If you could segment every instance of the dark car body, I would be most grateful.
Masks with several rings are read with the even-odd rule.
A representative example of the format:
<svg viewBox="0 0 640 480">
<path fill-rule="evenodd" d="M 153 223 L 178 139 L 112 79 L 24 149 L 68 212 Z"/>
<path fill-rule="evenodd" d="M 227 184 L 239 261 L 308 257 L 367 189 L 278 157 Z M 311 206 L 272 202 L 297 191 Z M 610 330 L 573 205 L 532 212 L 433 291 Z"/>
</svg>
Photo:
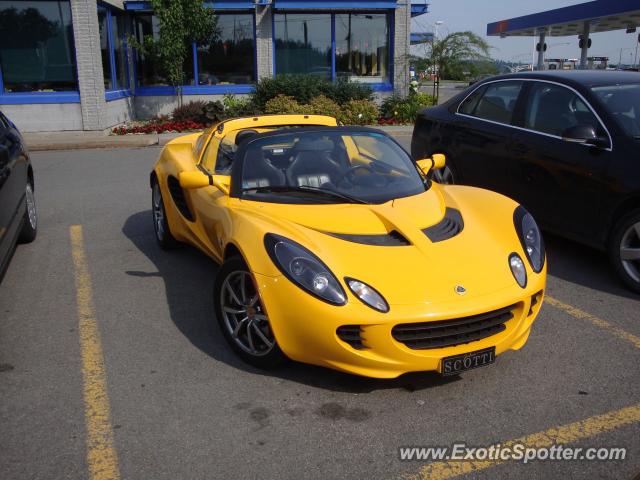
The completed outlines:
<svg viewBox="0 0 640 480">
<path fill-rule="evenodd" d="M 0 111 L 0 280 L 11 257 L 16 243 L 20 237 L 24 235 L 24 225 L 28 220 L 26 198 L 26 188 L 28 181 L 33 188 L 33 172 L 28 153 L 21 135 L 15 125 L 5 116 Z"/>
<path fill-rule="evenodd" d="M 631 133 L 626 123 L 629 119 L 614 115 L 599 93 L 606 86 L 640 84 L 640 75 L 630 72 L 592 71 L 556 71 L 552 72 L 532 72 L 499 76 L 479 82 L 442 105 L 422 111 L 417 119 L 412 140 L 412 154 L 417 160 L 435 153 L 444 153 L 455 177 L 455 182 L 487 188 L 504 194 L 523 204 L 545 229 L 600 249 L 608 248 L 612 230 L 619 219 L 640 208 L 640 142 L 636 134 Z M 568 128 L 586 124 L 592 125 L 598 139 L 590 144 L 573 141 L 565 135 Z M 640 112 L 640 96 L 638 104 L 630 110 Z"/>
</svg>

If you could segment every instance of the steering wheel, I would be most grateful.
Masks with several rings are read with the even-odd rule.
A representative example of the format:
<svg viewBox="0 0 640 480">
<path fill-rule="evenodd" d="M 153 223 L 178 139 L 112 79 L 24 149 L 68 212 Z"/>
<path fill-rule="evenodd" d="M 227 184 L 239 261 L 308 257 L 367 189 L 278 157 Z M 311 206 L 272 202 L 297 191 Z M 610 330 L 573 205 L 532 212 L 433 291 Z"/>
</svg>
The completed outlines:
<svg viewBox="0 0 640 480">
<path fill-rule="evenodd" d="M 354 183 L 353 178 L 358 170 L 366 170 L 371 173 L 375 173 L 374 169 L 368 165 L 362 164 L 361 165 L 357 165 L 350 168 L 345 172 L 344 177 L 352 183 Z"/>
<path fill-rule="evenodd" d="M 389 183 L 389 178 L 381 175 L 373 169 L 370 165 L 360 164 L 362 165 L 357 165 L 350 168 L 345 172 L 344 177 L 347 181 L 349 181 L 352 185 L 356 185 L 355 173 L 359 170 L 365 170 L 373 174 L 374 176 L 374 183 L 376 187 L 386 187 Z M 375 179 L 384 179 L 385 182 L 375 181 Z"/>
</svg>

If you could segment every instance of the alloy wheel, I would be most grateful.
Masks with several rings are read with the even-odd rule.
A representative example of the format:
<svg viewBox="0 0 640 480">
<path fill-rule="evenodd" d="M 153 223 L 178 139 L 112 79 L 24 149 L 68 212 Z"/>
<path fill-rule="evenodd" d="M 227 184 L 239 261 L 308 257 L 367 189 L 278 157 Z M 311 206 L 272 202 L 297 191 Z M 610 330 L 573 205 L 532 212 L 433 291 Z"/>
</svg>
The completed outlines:
<svg viewBox="0 0 640 480">
<path fill-rule="evenodd" d="M 435 181 L 441 184 L 445 184 L 450 185 L 455 183 L 455 179 L 452 171 L 449 166 L 445 165 L 445 167 L 441 169 L 434 171 L 433 176 Z"/>
<path fill-rule="evenodd" d="M 628 275 L 636 282 L 640 283 L 640 222 L 637 222 L 629 227 L 623 236 L 620 245 L 620 257 L 623 267 Z"/>
<path fill-rule="evenodd" d="M 276 343 L 269 321 L 253 282 L 250 272 L 238 270 L 229 274 L 223 283 L 220 295 L 220 304 L 224 323 L 234 342 L 244 351 L 254 356 L 263 356 L 268 354 L 274 347 Z"/>
<path fill-rule="evenodd" d="M 162 241 L 164 237 L 164 228 L 165 214 L 159 184 L 155 183 L 153 187 L 152 194 L 152 205 L 153 209 L 154 225 L 156 233 L 158 239 Z"/>
<path fill-rule="evenodd" d="M 30 225 L 33 230 L 36 230 L 37 226 L 37 217 L 35 201 L 35 197 L 32 185 L 29 183 L 27 183 L 26 188 L 26 200 L 27 214 Z"/>
</svg>

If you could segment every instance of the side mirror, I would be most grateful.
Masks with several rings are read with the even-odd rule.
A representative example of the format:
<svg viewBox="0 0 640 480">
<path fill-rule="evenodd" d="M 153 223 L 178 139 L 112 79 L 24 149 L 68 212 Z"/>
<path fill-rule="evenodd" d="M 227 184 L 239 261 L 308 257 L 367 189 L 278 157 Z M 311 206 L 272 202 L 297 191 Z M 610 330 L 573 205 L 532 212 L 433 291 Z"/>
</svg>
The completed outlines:
<svg viewBox="0 0 640 480">
<path fill-rule="evenodd" d="M 609 141 L 605 138 L 599 137 L 594 127 L 590 125 L 577 125 L 568 128 L 562 132 L 562 140 L 566 142 L 590 145 L 602 148 L 605 148 L 609 146 Z"/>
<path fill-rule="evenodd" d="M 430 171 L 437 170 L 444 168 L 446 164 L 446 156 L 443 154 L 433 154 L 432 157 L 419 160 L 415 163 L 425 175 L 429 175 Z"/>
<path fill-rule="evenodd" d="M 194 171 L 182 172 L 179 175 L 180 186 L 185 189 L 197 189 L 209 186 L 214 186 L 220 190 L 223 194 L 229 195 L 230 178 L 229 176 L 221 175 L 210 175 L 199 170 Z"/>
</svg>

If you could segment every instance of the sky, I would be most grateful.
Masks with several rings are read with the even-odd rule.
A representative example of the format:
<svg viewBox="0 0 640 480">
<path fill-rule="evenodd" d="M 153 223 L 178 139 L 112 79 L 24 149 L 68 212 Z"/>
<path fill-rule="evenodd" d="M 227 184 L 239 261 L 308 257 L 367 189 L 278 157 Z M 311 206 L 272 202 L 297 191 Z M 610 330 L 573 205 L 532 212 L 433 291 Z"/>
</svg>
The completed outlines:
<svg viewBox="0 0 640 480">
<path fill-rule="evenodd" d="M 513 38 L 486 37 L 486 25 L 492 22 L 577 4 L 584 3 L 586 0 L 513 0 L 428 0 L 430 13 L 413 19 L 412 24 L 412 32 L 433 32 L 435 21 L 445 22 L 437 28 L 439 38 L 448 33 L 469 30 L 480 35 L 487 40 L 492 47 L 491 54 L 493 58 L 516 62 L 531 63 L 534 45 L 532 37 Z M 608 56 L 612 63 L 618 63 L 622 49 L 622 63 L 633 64 L 638 34 L 628 34 L 624 30 L 591 34 L 592 46 L 588 56 Z M 548 50 L 546 57 L 551 58 L 580 58 L 577 36 L 570 37 L 551 37 L 547 39 Z M 414 53 L 419 54 L 422 47 L 414 47 Z"/>
</svg>

